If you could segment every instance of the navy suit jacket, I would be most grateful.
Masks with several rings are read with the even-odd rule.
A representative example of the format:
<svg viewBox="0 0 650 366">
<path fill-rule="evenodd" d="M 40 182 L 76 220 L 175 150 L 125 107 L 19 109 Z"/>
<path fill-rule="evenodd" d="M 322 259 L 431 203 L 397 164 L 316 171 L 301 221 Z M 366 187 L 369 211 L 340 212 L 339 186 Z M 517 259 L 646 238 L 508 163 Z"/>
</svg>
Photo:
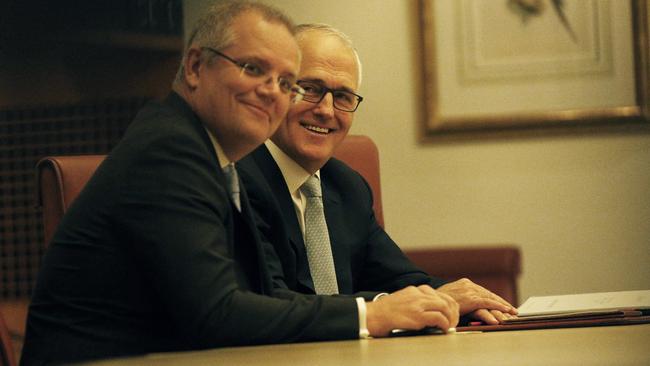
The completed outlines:
<svg viewBox="0 0 650 366">
<path fill-rule="evenodd" d="M 331 158 L 320 170 L 324 208 L 333 254 L 340 294 L 356 294 L 369 298 L 380 292 L 393 292 L 409 285 L 428 284 L 435 288 L 446 282 L 427 275 L 406 258 L 397 245 L 379 225 L 375 217 L 371 189 L 361 175 L 339 160 Z M 258 227 L 274 250 L 266 250 L 275 288 L 284 288 L 303 293 L 314 293 L 305 247 L 292 199 L 281 171 L 266 146 L 262 145 L 238 163 L 238 169 L 251 203 L 258 216 Z"/>
<path fill-rule="evenodd" d="M 216 153 L 202 124 L 183 99 L 173 93 L 164 103 L 151 103 L 140 112 L 119 143 L 100 166 L 65 215 L 44 257 L 28 314 L 26 338 L 21 361 L 23 365 L 70 362 L 89 359 L 168 351 L 188 350 L 224 346 L 312 340 L 358 338 L 357 302 L 348 298 L 299 295 L 282 299 L 269 297 L 273 291 L 264 255 L 246 194 L 242 192 L 242 214 L 233 208 Z"/>
</svg>

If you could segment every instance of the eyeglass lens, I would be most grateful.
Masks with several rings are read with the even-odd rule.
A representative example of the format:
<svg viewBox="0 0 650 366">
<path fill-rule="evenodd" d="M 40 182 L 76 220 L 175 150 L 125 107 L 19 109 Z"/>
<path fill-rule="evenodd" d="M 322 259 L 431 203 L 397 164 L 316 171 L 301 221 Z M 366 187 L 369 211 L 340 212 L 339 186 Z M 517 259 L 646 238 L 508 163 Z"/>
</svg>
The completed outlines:
<svg viewBox="0 0 650 366">
<path fill-rule="evenodd" d="M 350 112 L 355 111 L 359 104 L 363 98 L 351 92 L 344 90 L 336 90 L 328 88 L 318 83 L 307 81 L 300 81 L 296 82 L 305 92 L 303 100 L 314 103 L 319 103 L 327 93 L 331 93 L 333 98 L 333 106 L 337 109 Z"/>
</svg>

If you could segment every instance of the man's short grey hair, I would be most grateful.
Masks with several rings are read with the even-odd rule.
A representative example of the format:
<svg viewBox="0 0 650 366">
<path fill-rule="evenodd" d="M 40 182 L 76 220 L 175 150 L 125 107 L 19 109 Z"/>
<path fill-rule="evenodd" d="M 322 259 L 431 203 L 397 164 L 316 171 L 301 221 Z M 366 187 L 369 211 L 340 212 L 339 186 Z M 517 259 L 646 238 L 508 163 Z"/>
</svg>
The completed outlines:
<svg viewBox="0 0 650 366">
<path fill-rule="evenodd" d="M 219 1 L 207 9 L 191 30 L 189 38 L 184 48 L 183 57 L 175 78 L 174 84 L 181 84 L 184 80 L 184 65 L 188 51 L 192 47 L 209 47 L 217 50 L 221 50 L 232 45 L 235 40 L 235 36 L 232 28 L 233 20 L 243 13 L 250 12 L 255 12 L 261 15 L 264 20 L 284 25 L 291 34 L 295 36 L 295 26 L 292 20 L 280 10 L 270 5 L 250 1 L 234 0 L 228 0 L 224 1 Z M 212 52 L 207 52 L 202 55 L 208 63 L 217 55 Z"/>
<path fill-rule="evenodd" d="M 358 53 L 353 44 L 352 40 L 346 34 L 335 28 L 329 25 L 321 23 L 313 23 L 311 24 L 301 24 L 297 26 L 295 36 L 298 41 L 304 38 L 304 35 L 309 32 L 318 32 L 327 35 L 331 35 L 336 37 L 342 41 L 344 45 L 352 51 L 355 57 L 358 71 L 358 78 L 357 89 L 360 87 L 362 79 L 362 64 Z"/>
</svg>

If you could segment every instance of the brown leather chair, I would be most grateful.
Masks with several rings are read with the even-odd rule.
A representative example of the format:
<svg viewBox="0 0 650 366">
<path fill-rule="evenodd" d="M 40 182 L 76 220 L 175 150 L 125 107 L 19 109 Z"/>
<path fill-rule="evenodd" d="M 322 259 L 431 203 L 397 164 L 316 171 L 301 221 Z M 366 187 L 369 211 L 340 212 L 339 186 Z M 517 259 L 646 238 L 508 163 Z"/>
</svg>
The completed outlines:
<svg viewBox="0 0 650 366">
<path fill-rule="evenodd" d="M 517 290 L 517 278 L 520 273 L 520 253 L 518 248 L 512 245 L 499 245 L 487 247 L 433 248 L 411 250 L 405 250 L 405 254 L 417 265 L 431 275 L 451 280 L 466 277 L 498 294 L 514 305 L 518 305 Z M 44 235 L 46 242 L 50 240 L 63 214 L 78 194 L 105 156 L 95 155 L 73 156 L 46 157 L 38 163 L 40 194 L 40 201 L 43 205 Z M 348 135 L 334 155 L 363 175 L 373 189 L 374 209 L 380 225 L 384 227 L 379 168 L 379 155 L 376 145 L 369 137 L 358 135 Z"/>
<path fill-rule="evenodd" d="M 16 362 L 10 334 L 3 317 L 2 312 L 0 312 L 0 341 L 1 345 L 0 350 L 0 366 L 15 366 Z"/>
</svg>

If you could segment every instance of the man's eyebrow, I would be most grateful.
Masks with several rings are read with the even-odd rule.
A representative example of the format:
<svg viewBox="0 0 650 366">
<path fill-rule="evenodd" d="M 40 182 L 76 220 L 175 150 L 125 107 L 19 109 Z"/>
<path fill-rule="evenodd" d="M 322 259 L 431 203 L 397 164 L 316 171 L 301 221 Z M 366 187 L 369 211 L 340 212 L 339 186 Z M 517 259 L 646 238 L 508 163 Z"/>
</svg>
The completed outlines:
<svg viewBox="0 0 650 366">
<path fill-rule="evenodd" d="M 261 67 L 265 70 L 271 69 L 270 68 L 270 61 L 269 63 L 266 59 L 256 56 L 244 56 L 239 59 L 240 62 L 251 63 L 253 63 Z M 296 74 L 292 72 L 286 72 L 281 75 L 293 79 L 294 79 L 298 78 Z"/>
<path fill-rule="evenodd" d="M 311 82 L 325 86 L 327 86 L 324 80 L 316 78 L 303 78 L 299 80 L 302 80 Z M 329 88 L 335 91 L 344 91 L 352 93 L 355 93 L 355 91 L 349 87 L 343 86 L 344 87 L 336 88 Z"/>
<path fill-rule="evenodd" d="M 270 64 L 267 60 L 264 59 L 257 56 L 243 56 L 238 59 L 238 61 L 246 63 L 253 63 L 263 68 L 268 69 Z"/>
</svg>

